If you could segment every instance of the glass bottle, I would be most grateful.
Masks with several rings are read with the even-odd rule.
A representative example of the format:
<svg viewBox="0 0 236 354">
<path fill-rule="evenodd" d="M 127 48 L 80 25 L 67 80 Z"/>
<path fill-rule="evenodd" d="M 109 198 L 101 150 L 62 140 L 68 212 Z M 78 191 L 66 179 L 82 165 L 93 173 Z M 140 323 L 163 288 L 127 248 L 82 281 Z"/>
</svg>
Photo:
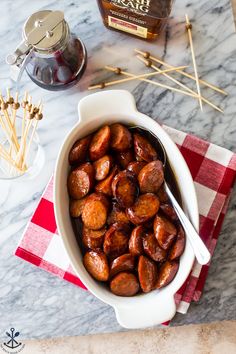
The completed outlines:
<svg viewBox="0 0 236 354">
<path fill-rule="evenodd" d="M 159 36 L 166 23 L 171 11 L 173 0 L 97 0 L 98 5 L 103 19 L 104 24 L 107 28 L 123 31 L 129 34 L 137 36 L 145 39 L 154 40 Z"/>
</svg>

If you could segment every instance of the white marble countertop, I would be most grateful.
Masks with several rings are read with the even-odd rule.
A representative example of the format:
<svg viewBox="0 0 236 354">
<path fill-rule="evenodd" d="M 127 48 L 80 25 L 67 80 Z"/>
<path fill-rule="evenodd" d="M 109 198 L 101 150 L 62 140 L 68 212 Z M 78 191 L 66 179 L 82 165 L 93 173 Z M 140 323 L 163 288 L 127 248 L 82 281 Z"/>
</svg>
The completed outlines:
<svg viewBox="0 0 236 354">
<path fill-rule="evenodd" d="M 26 17 L 40 9 L 59 9 L 64 11 L 70 26 L 85 42 L 88 52 L 88 65 L 86 73 L 78 87 L 64 92 L 53 92 L 45 91 L 34 85 L 25 74 L 20 85 L 20 92 L 30 91 L 35 100 L 42 97 L 44 104 L 45 118 L 39 128 L 38 132 L 46 154 L 45 166 L 41 174 L 35 179 L 26 183 L 17 181 L 12 182 L 0 181 L 0 318 L 0 337 L 4 336 L 6 330 L 14 325 L 21 333 L 21 338 L 38 338 L 118 331 L 122 330 L 116 322 L 113 310 L 88 293 L 13 256 L 14 250 L 47 182 L 52 174 L 57 153 L 64 137 L 77 120 L 77 104 L 80 98 L 88 94 L 86 87 L 96 78 L 103 80 L 108 76 L 101 68 L 106 64 L 118 65 L 134 72 L 143 72 L 143 66 L 135 60 L 133 48 L 148 49 L 174 65 L 191 64 L 191 58 L 183 23 L 186 10 L 190 18 L 194 18 L 194 40 L 199 71 L 205 79 L 225 89 L 231 94 L 227 97 L 213 95 L 210 90 L 205 90 L 206 95 L 225 110 L 224 116 L 205 105 L 203 114 L 199 109 L 197 101 L 142 83 L 133 83 L 123 86 L 134 94 L 139 110 L 170 126 L 190 132 L 230 149 L 235 149 L 236 114 L 235 99 L 235 67 L 236 45 L 233 19 L 230 2 L 226 0 L 215 0 L 192 2 L 185 0 L 177 0 L 167 30 L 159 40 L 151 44 L 125 35 L 107 30 L 102 24 L 95 0 L 70 2 L 65 0 L 18 1 L 2 0 L 1 5 L 2 16 L 0 24 L 0 88 L 12 87 L 12 83 L 9 79 L 9 69 L 5 63 L 5 55 L 13 50 L 21 38 L 21 29 Z M 236 318 L 236 300 L 235 296 L 236 278 L 236 268 L 234 251 L 235 239 L 235 197 L 231 203 L 210 269 L 204 293 L 200 302 L 192 305 L 187 315 L 177 315 L 172 325 L 207 322 L 218 320 Z"/>
</svg>

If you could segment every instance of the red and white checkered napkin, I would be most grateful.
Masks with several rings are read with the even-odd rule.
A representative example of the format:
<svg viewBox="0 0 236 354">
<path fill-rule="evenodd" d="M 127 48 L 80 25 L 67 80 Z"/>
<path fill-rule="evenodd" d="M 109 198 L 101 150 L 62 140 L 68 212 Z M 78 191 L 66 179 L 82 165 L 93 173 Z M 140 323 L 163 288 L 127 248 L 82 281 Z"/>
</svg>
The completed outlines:
<svg viewBox="0 0 236 354">
<path fill-rule="evenodd" d="M 211 254 L 213 254 L 224 218 L 226 211 L 231 191 L 234 183 L 236 172 L 236 154 L 225 149 L 169 127 L 163 127 L 175 142 L 183 155 L 190 169 L 194 182 L 198 198 L 200 217 L 200 233 L 201 237 L 207 246 Z M 32 218 L 27 226 L 22 238 L 14 254 L 39 267 L 73 283 L 85 289 L 86 288 L 75 274 L 63 246 L 61 238 L 57 232 L 57 226 L 55 221 L 53 205 L 53 178 L 51 178 Z M 198 301 L 202 293 L 208 271 L 209 265 L 201 266 L 196 261 L 187 280 L 176 294 L 177 311 L 181 313 L 186 313 L 191 301 Z"/>
</svg>

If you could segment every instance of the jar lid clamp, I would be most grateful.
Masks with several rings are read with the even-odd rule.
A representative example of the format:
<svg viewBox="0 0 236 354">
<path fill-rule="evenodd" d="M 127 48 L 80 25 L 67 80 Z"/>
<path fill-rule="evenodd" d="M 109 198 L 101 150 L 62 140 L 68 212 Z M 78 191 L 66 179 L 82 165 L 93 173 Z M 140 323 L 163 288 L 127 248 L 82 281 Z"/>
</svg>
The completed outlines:
<svg viewBox="0 0 236 354">
<path fill-rule="evenodd" d="M 68 27 L 64 19 L 64 15 L 62 11 L 57 11 L 44 10 L 35 13 L 28 18 L 24 26 L 23 31 L 23 40 L 16 49 L 13 54 L 9 54 L 6 58 L 6 62 L 11 65 L 18 67 L 19 72 L 18 77 L 23 70 L 26 62 L 27 56 L 31 51 L 35 50 L 41 52 L 48 52 L 52 51 L 54 47 L 58 45 L 64 39 L 66 31 Z"/>
</svg>

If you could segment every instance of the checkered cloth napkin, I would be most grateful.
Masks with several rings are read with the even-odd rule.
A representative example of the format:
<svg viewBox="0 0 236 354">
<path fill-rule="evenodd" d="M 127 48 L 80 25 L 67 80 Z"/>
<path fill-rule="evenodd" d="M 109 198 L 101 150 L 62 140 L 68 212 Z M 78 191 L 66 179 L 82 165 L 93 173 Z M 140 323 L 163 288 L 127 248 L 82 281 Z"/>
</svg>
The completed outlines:
<svg viewBox="0 0 236 354">
<path fill-rule="evenodd" d="M 207 246 L 211 254 L 213 254 L 226 212 L 236 173 L 236 155 L 230 151 L 180 131 L 164 126 L 164 128 L 179 148 L 188 165 L 192 175 L 196 189 L 199 206 L 200 218 L 200 233 L 201 237 Z M 74 272 L 57 231 L 57 226 L 55 221 L 53 205 L 53 178 L 51 178 L 40 201 L 32 218 L 26 228 L 16 250 L 15 255 L 84 289 L 86 288 Z M 202 293 L 210 264 L 202 266 L 195 262 L 192 271 L 184 284 L 178 291 L 175 296 L 177 307 L 177 311 L 181 313 L 186 313 L 190 305 L 191 301 L 198 301 Z"/>
</svg>

